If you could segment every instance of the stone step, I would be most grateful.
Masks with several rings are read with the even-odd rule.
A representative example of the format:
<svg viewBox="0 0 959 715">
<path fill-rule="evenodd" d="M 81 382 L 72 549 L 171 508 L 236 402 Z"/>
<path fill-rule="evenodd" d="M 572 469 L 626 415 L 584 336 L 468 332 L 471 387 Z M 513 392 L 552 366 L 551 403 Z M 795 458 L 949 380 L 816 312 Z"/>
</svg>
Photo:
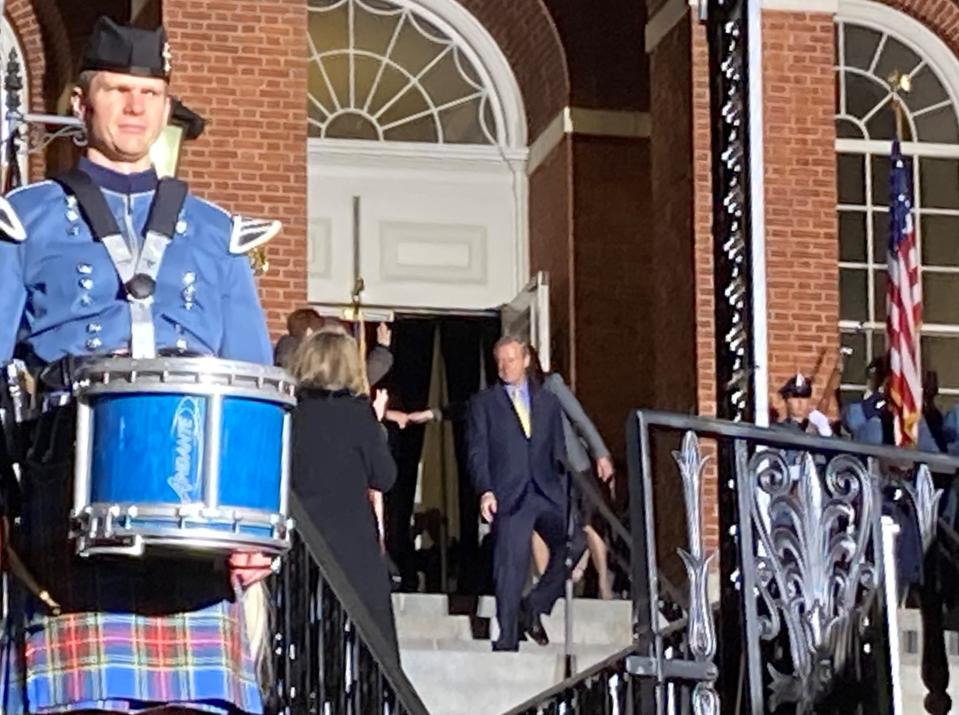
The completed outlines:
<svg viewBox="0 0 959 715">
<path fill-rule="evenodd" d="M 393 603 L 400 638 L 447 640 L 453 638 L 468 640 L 489 635 L 493 640 L 498 636 L 498 625 L 495 619 L 495 599 L 486 596 L 475 599 L 459 599 L 429 594 L 395 594 Z M 624 646 L 629 644 L 631 637 L 631 604 L 626 601 L 606 601 L 590 599 L 575 599 L 573 603 L 573 642 L 582 644 Z M 543 617 L 543 622 L 551 641 L 560 642 L 564 639 L 565 621 L 565 602 L 558 601 L 551 614 Z"/>
<path fill-rule="evenodd" d="M 487 640 L 477 640 L 413 638 L 401 638 L 399 644 L 402 652 L 417 650 L 476 653 L 491 653 L 491 642 Z M 609 645 L 591 645 L 573 643 L 571 649 L 574 658 L 573 667 L 577 672 L 588 668 L 615 653 L 617 649 L 611 650 Z M 529 641 L 522 641 L 519 645 L 519 653 L 537 655 L 548 654 L 563 658 L 565 649 L 563 642 L 552 642 L 545 646 L 541 646 Z"/>
<path fill-rule="evenodd" d="M 463 650 L 433 650 L 416 648 L 411 650 L 403 649 L 401 657 L 403 668 L 431 715 L 499 715 L 559 682 L 563 674 L 563 657 L 551 651 L 538 652 L 526 649 L 518 653 L 486 652 Z"/>
</svg>

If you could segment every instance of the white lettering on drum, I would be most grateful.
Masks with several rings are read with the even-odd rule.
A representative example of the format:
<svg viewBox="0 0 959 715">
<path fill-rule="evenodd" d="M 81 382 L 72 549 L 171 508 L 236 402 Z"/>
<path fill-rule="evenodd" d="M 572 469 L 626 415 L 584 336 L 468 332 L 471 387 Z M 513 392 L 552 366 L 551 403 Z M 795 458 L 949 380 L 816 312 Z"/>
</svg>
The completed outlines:
<svg viewBox="0 0 959 715">
<path fill-rule="evenodd" d="M 186 504 L 198 500 L 200 494 L 197 494 L 199 469 L 202 459 L 202 428 L 200 408 L 200 399 L 195 397 L 184 397 L 177 406 L 171 426 L 170 434 L 175 440 L 174 474 L 166 480 L 168 484 L 178 496 L 181 503 Z"/>
</svg>

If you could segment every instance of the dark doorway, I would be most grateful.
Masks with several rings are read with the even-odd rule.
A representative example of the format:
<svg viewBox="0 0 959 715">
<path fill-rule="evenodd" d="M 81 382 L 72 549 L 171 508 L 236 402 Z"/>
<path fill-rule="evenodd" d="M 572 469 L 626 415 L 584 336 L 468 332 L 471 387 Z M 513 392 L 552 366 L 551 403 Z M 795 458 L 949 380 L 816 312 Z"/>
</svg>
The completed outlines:
<svg viewBox="0 0 959 715">
<path fill-rule="evenodd" d="M 398 465 L 398 481 L 385 498 L 387 549 L 399 572 L 402 590 L 471 593 L 483 592 L 489 579 L 488 569 L 479 557 L 478 504 L 468 477 L 465 414 L 469 398 L 496 377 L 492 364 L 492 346 L 501 334 L 499 316 L 441 316 L 397 315 L 393 325 L 394 368 L 381 385 L 390 391 L 390 408 L 407 413 L 433 407 L 443 409 L 445 434 L 435 425 L 389 426 L 391 446 Z M 444 461 L 449 468 L 429 468 L 430 460 L 423 452 L 428 429 L 436 430 L 428 449 L 438 440 L 452 447 L 452 455 L 447 448 Z M 418 480 L 421 494 L 443 494 L 448 499 L 424 499 L 418 512 L 416 506 Z"/>
</svg>

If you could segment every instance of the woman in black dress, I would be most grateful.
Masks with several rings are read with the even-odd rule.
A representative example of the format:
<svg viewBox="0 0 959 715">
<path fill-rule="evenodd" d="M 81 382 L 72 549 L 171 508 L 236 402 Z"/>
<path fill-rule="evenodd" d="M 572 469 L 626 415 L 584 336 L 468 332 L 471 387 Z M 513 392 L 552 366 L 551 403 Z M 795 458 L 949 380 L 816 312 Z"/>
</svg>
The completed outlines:
<svg viewBox="0 0 959 715">
<path fill-rule="evenodd" d="M 342 331 L 321 331 L 308 337 L 296 350 L 293 372 L 300 382 L 299 403 L 294 413 L 292 456 L 292 487 L 308 513 L 312 522 L 325 538 L 337 560 L 399 658 L 387 567 L 381 549 L 369 493 L 389 491 L 396 479 L 396 467 L 369 397 L 356 341 Z"/>
</svg>

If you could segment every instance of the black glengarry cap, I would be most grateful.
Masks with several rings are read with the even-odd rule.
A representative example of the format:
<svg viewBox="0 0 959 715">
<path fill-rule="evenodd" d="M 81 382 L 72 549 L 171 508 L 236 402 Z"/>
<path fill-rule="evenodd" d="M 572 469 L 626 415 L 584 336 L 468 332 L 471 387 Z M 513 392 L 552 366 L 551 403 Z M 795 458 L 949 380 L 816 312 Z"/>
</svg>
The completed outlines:
<svg viewBox="0 0 959 715">
<path fill-rule="evenodd" d="M 171 67 L 171 54 L 165 30 L 162 26 L 154 30 L 150 30 L 120 25 L 107 17 L 100 17 L 97 21 L 81 59 L 80 71 L 103 70 L 139 76 L 169 79 Z"/>
</svg>

